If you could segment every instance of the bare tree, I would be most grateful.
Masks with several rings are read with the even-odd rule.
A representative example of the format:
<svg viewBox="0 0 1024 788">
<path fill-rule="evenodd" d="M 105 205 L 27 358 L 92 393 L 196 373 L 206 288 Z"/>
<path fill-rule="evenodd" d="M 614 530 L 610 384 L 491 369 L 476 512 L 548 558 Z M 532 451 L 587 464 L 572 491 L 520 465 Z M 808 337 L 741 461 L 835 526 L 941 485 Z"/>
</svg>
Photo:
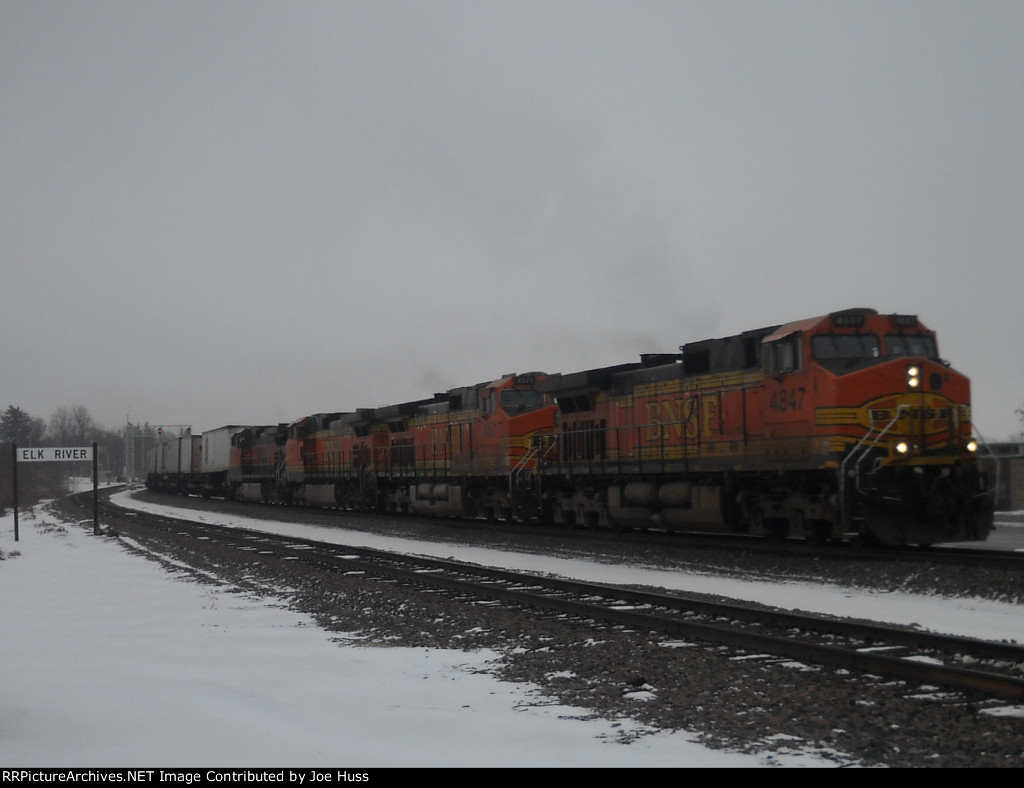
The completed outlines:
<svg viewBox="0 0 1024 788">
<path fill-rule="evenodd" d="M 71 413 L 74 433 L 73 434 L 79 445 L 84 445 L 92 439 L 94 433 L 98 428 L 86 407 L 79 405 L 72 408 Z"/>
<path fill-rule="evenodd" d="M 60 445 L 84 445 L 91 441 L 95 432 L 99 429 L 86 407 L 79 405 L 71 408 L 60 407 L 55 410 L 50 419 L 50 436 Z"/>
<path fill-rule="evenodd" d="M 74 421 L 71 412 L 68 408 L 60 407 L 55 410 L 51 415 L 49 425 L 50 437 L 59 445 L 64 446 L 69 445 L 74 427 Z"/>
</svg>

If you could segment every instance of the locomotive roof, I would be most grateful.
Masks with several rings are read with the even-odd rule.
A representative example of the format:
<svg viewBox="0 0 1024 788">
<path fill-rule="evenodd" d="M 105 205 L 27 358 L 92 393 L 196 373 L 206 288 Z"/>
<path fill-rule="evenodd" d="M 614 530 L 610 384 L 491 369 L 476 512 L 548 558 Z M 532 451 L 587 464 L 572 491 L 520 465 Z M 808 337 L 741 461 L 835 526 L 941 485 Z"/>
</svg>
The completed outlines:
<svg viewBox="0 0 1024 788">
<path fill-rule="evenodd" d="M 348 426 L 352 427 L 357 426 L 362 426 L 370 423 L 374 414 L 373 409 L 358 409 L 354 412 L 345 412 L 337 414 L 337 418 L 329 422 L 328 427 Z"/>
<path fill-rule="evenodd" d="M 412 415 L 420 407 L 429 404 L 439 402 L 438 398 L 446 395 L 436 395 L 430 398 L 391 405 L 382 406 L 376 409 L 374 413 L 376 419 L 384 421 L 397 421 Z"/>
<path fill-rule="evenodd" d="M 374 410 L 375 418 L 385 421 L 397 421 L 417 413 L 432 414 L 475 408 L 479 400 L 478 391 L 524 377 L 545 376 L 544 372 L 531 372 L 529 373 L 510 373 L 496 379 L 450 389 L 445 392 L 435 393 L 432 397 L 408 402 L 381 406 Z"/>
<path fill-rule="evenodd" d="M 771 333 L 765 336 L 762 341 L 765 342 L 771 342 L 783 338 L 792 334 L 809 330 L 819 325 L 822 321 L 827 320 L 829 316 L 825 315 L 784 324 L 778 327 Z"/>
<path fill-rule="evenodd" d="M 643 361 L 628 363 L 571 373 L 555 373 L 537 385 L 537 390 L 542 393 L 557 394 L 563 396 L 592 392 L 604 387 L 612 376 L 641 368 Z M 674 355 L 674 359 L 678 359 L 678 355 Z"/>
<path fill-rule="evenodd" d="M 764 342 L 776 341 L 792 334 L 811 330 L 826 322 L 831 322 L 838 326 L 847 327 L 859 326 L 867 323 L 868 318 L 878 317 L 880 313 L 876 310 L 871 308 L 851 308 L 781 325 L 770 334 L 764 338 Z M 882 316 L 893 322 L 897 329 L 904 329 L 908 327 L 923 328 L 914 315 L 894 314 Z M 840 322 L 841 318 L 855 318 L 859 320 Z"/>
<path fill-rule="evenodd" d="M 857 308 L 778 325 L 764 327 L 725 337 L 699 340 L 680 345 L 681 354 L 652 354 L 640 357 L 642 361 L 570 373 L 555 374 L 537 387 L 542 392 L 564 397 L 589 393 L 606 387 L 613 378 L 627 379 L 633 382 L 651 382 L 672 377 L 726 372 L 752 368 L 760 365 L 760 347 L 763 343 L 780 339 L 793 333 L 809 330 L 838 315 L 877 315 L 875 309 Z"/>
</svg>

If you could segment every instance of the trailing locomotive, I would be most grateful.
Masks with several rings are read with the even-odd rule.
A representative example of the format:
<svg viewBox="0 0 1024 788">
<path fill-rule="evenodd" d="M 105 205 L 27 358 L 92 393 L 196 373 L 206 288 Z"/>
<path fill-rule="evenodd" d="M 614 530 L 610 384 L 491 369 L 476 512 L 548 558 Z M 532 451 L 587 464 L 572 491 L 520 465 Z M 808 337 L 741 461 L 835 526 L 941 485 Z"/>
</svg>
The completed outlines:
<svg viewBox="0 0 1024 788">
<path fill-rule="evenodd" d="M 507 375 L 499 380 L 451 390 L 428 399 L 351 413 L 322 414 L 301 419 L 288 427 L 283 480 L 277 481 L 277 497 L 292 503 L 310 503 L 399 512 L 459 516 L 511 517 L 518 501 L 510 480 L 534 470 L 529 450 L 535 435 L 554 428 L 554 409 L 536 389 L 544 374 Z"/>
<path fill-rule="evenodd" d="M 993 524 L 993 497 L 979 468 L 970 422 L 969 381 L 939 358 L 934 334 L 914 317 L 857 309 L 680 346 L 680 354 L 642 356 L 639 362 L 567 374 L 508 375 L 496 381 L 452 390 L 429 399 L 375 409 L 312 415 L 288 425 L 224 428 L 213 432 L 215 448 L 230 440 L 230 458 L 221 451 L 196 459 L 179 476 L 165 472 L 170 449 L 152 453 L 151 486 L 271 502 L 444 515 L 498 517 L 603 527 L 726 530 L 764 535 L 906 544 L 985 539 Z"/>
<path fill-rule="evenodd" d="M 374 409 L 309 415 L 289 424 L 269 426 L 229 426 L 204 434 L 197 473 L 176 476 L 162 471 L 163 457 L 175 452 L 159 447 L 150 456 L 151 470 L 146 483 L 156 489 L 219 495 L 232 499 L 291 504 L 457 516 L 513 517 L 531 506 L 533 497 L 518 494 L 523 485 L 532 490 L 537 456 L 531 450 L 536 435 L 550 433 L 555 427 L 555 408 L 536 387 L 545 377 L 541 372 L 505 376 L 498 380 L 450 390 L 427 399 Z"/>
</svg>

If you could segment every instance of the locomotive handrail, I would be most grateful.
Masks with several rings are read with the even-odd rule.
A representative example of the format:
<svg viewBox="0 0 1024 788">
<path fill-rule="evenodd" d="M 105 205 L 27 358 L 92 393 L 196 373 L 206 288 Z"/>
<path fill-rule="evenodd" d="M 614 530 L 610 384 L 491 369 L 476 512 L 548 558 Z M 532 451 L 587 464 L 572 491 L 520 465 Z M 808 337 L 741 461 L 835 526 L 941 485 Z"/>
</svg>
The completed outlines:
<svg viewBox="0 0 1024 788">
<path fill-rule="evenodd" d="M 990 445 L 975 427 L 971 426 L 979 441 L 979 446 L 984 448 L 985 452 L 991 460 L 995 470 L 995 477 L 994 481 L 982 495 L 993 498 L 993 507 L 997 499 L 1000 481 L 1001 464 L 998 457 L 992 449 Z"/>
<path fill-rule="evenodd" d="M 531 461 L 546 458 L 558 442 L 558 434 L 542 434 L 534 436 L 533 443 L 523 454 L 509 473 L 509 491 L 510 497 L 514 497 L 517 478 L 527 470 L 527 466 Z"/>
<path fill-rule="evenodd" d="M 524 468 L 525 464 L 539 453 L 537 447 L 529 447 L 519 459 L 516 464 L 509 473 L 509 492 L 511 496 L 514 492 L 514 482 L 518 475 Z"/>
<path fill-rule="evenodd" d="M 872 439 L 872 435 L 875 431 L 873 411 L 869 411 L 871 420 L 868 430 L 863 437 L 850 452 L 840 465 L 840 501 L 845 501 L 846 471 L 847 463 L 857 458 L 856 479 L 858 493 L 863 491 L 860 485 L 860 477 L 859 466 L 867 456 L 870 449 L 875 447 L 900 418 L 901 412 L 910 406 L 904 403 L 897 406 L 895 414 L 888 424 Z M 858 459 L 858 451 L 870 440 L 872 445 L 865 447 Z"/>
<path fill-rule="evenodd" d="M 558 438 L 557 434 L 542 434 L 534 436 L 533 444 L 526 450 L 509 473 L 510 481 L 510 491 L 512 488 L 512 482 L 517 475 L 524 472 L 528 463 L 541 456 L 546 457 L 551 451 L 557 443 Z"/>
</svg>

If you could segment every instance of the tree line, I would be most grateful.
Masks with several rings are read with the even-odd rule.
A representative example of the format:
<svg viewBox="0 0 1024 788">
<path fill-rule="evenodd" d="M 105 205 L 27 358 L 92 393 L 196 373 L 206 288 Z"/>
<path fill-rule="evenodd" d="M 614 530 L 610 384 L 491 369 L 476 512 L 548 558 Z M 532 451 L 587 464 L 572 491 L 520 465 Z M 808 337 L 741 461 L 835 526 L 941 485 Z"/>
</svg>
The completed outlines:
<svg viewBox="0 0 1024 788">
<path fill-rule="evenodd" d="M 98 424 L 83 405 L 57 408 L 47 420 L 32 415 L 18 406 L 10 405 L 0 415 L 0 512 L 13 503 L 11 443 L 21 448 L 60 446 L 72 447 L 89 446 L 96 442 L 100 481 L 125 480 L 127 463 L 126 426 L 116 430 L 107 429 Z M 69 478 L 76 476 L 91 476 L 92 463 L 24 463 L 19 466 L 18 492 L 20 504 L 28 505 L 67 492 Z M 133 434 L 135 475 L 144 475 L 147 449 L 152 446 L 156 436 L 156 428 L 146 424 L 130 426 Z"/>
</svg>

